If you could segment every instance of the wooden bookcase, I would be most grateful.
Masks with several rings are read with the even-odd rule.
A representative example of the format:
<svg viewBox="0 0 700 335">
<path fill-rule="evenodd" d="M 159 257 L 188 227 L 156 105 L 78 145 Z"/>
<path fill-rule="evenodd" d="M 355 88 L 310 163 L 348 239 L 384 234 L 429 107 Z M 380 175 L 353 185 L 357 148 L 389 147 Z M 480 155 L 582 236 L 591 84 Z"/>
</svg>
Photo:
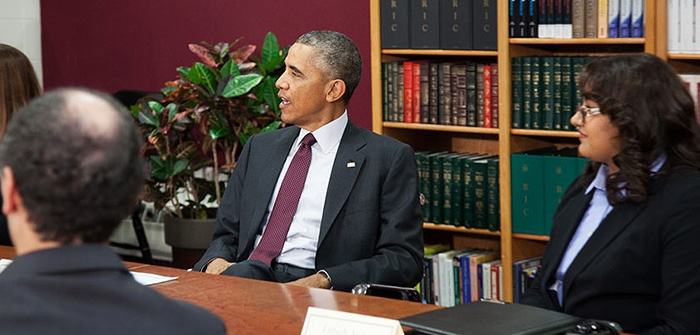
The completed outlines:
<svg viewBox="0 0 700 335">
<path fill-rule="evenodd" d="M 512 262 L 541 255 L 548 240 L 547 236 L 521 234 L 513 234 L 511 228 L 511 184 L 510 157 L 511 153 L 552 145 L 569 147 L 578 145 L 577 133 L 569 131 L 511 129 L 511 58 L 522 56 L 589 56 L 635 52 L 648 52 L 678 63 L 678 67 L 685 66 L 700 70 L 700 55 L 674 55 L 670 58 L 665 52 L 666 36 L 656 24 L 657 17 L 661 26 L 666 24 L 666 0 L 645 0 L 645 38 L 631 38 L 599 39 L 595 38 L 565 39 L 509 38 L 507 2 L 498 1 L 498 51 L 399 49 L 382 49 L 380 29 L 380 0 L 370 0 L 372 111 L 373 130 L 378 133 L 388 135 L 413 146 L 415 150 L 448 150 L 458 152 L 480 152 L 499 155 L 500 201 L 501 220 L 499 232 L 428 223 L 424 223 L 425 241 L 448 243 L 454 248 L 473 247 L 500 250 L 503 267 L 504 300 L 513 301 Z M 382 108 L 382 85 L 381 62 L 425 58 L 460 60 L 487 60 L 497 62 L 499 69 L 499 129 L 388 122 L 383 121 Z"/>
</svg>

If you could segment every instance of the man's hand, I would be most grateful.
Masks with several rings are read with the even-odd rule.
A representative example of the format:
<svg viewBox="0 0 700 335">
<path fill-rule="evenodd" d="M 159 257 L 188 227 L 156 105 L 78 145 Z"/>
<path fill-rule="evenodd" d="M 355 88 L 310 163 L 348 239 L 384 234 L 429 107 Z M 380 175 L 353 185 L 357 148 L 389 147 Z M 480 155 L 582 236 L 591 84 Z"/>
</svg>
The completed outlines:
<svg viewBox="0 0 700 335">
<path fill-rule="evenodd" d="M 233 262 L 229 262 L 222 258 L 216 258 L 206 265 L 205 273 L 214 274 L 219 274 L 225 270 L 229 267 L 234 264 Z"/>
<path fill-rule="evenodd" d="M 320 273 L 317 273 L 310 276 L 298 279 L 298 280 L 290 282 L 288 284 L 307 287 L 323 288 L 327 289 L 331 288 L 331 283 L 325 275 Z"/>
</svg>

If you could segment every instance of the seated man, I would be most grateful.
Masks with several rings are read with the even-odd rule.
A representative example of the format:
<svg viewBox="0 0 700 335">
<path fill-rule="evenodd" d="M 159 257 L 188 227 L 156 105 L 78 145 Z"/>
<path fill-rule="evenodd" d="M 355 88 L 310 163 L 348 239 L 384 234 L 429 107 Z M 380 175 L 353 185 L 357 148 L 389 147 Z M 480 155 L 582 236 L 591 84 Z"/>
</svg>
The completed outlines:
<svg viewBox="0 0 700 335">
<path fill-rule="evenodd" d="M 243 149 L 228 185 L 219 209 L 213 241 L 202 259 L 194 266 L 194 270 L 307 286 L 349 291 L 356 285 L 365 282 L 412 287 L 421 279 L 423 266 L 422 218 L 418 189 L 418 178 L 414 153 L 408 145 L 356 126 L 349 120 L 346 107 L 361 78 L 362 60 L 354 43 L 343 34 L 329 31 L 313 31 L 303 35 L 292 45 L 285 61 L 285 71 L 276 83 L 281 99 L 282 121 L 295 125 L 274 131 L 252 136 Z"/>
<path fill-rule="evenodd" d="M 143 182 L 144 164 L 139 155 L 141 139 L 126 109 L 109 96 L 83 90 L 67 89 L 52 92 L 32 101 L 12 119 L 0 145 L 0 182 L 3 200 L 2 211 L 7 217 L 10 234 L 18 255 L 0 276 L 0 334 L 145 334 L 225 334 L 225 326 L 218 317 L 199 307 L 166 298 L 154 290 L 136 283 L 119 258 L 106 244 L 113 231 L 135 206 Z"/>
</svg>

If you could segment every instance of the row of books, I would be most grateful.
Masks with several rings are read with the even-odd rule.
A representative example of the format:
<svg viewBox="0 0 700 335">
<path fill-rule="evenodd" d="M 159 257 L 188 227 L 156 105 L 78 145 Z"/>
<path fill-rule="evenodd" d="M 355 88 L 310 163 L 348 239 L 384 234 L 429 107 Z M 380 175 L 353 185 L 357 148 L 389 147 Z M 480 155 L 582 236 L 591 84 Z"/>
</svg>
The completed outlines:
<svg viewBox="0 0 700 335">
<path fill-rule="evenodd" d="M 696 109 L 696 114 L 698 122 L 700 122 L 700 74 L 696 73 L 683 73 L 679 75 L 684 82 L 687 88 L 695 103 Z"/>
<path fill-rule="evenodd" d="M 383 121 L 466 126 L 492 128 L 498 128 L 498 64 L 492 63 L 412 61 L 382 63 Z"/>
<path fill-rule="evenodd" d="M 700 53 L 700 5 L 697 1 L 681 0 L 667 0 L 668 12 L 668 40 L 667 45 L 669 53 Z"/>
<path fill-rule="evenodd" d="M 544 38 L 619 38 L 644 37 L 645 28 L 644 23 L 645 8 L 644 0 L 509 0 L 509 37 Z"/>
<path fill-rule="evenodd" d="M 584 64 L 589 61 L 589 57 L 547 56 L 512 57 L 511 73 L 512 97 L 512 128 L 521 129 L 571 130 L 570 118 L 582 102 L 582 97 L 577 88 L 576 78 L 581 71 Z"/>
<path fill-rule="evenodd" d="M 550 235 L 552 220 L 556 209 L 564 193 L 572 182 L 581 174 L 588 160 L 578 156 L 577 148 L 567 148 L 558 150 L 554 147 L 547 147 L 521 153 L 511 154 L 511 172 L 512 232 L 539 235 Z"/>
<path fill-rule="evenodd" d="M 385 49 L 447 49 L 470 50 L 497 50 L 497 0 L 380 0 L 380 13 L 381 47 Z"/>
<path fill-rule="evenodd" d="M 454 250 L 448 250 L 449 246 L 442 244 L 424 246 L 424 276 L 419 284 L 419 290 L 424 302 L 441 306 L 450 307 L 483 299 L 495 301 L 504 301 L 503 290 L 503 265 L 498 251 L 469 248 Z M 513 262 L 513 283 L 514 301 L 518 302 L 522 293 L 529 287 L 540 263 L 540 257 Z"/>
<path fill-rule="evenodd" d="M 424 221 L 434 223 L 496 231 L 500 230 L 499 160 L 497 156 L 470 153 L 432 152 L 415 152 L 418 169 L 420 191 L 425 199 L 422 209 Z"/>
</svg>

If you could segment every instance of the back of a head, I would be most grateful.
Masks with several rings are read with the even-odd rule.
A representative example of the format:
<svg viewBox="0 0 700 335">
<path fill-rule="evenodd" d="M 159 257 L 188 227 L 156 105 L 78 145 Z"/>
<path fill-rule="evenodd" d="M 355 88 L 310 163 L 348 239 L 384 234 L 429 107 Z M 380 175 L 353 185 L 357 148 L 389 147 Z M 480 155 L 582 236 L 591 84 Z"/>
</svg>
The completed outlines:
<svg viewBox="0 0 700 335">
<path fill-rule="evenodd" d="M 330 79 L 341 79 L 346 85 L 346 91 L 342 99 L 347 104 L 352 96 L 360 81 L 362 70 L 362 61 L 361 56 L 356 46 L 352 40 L 344 34 L 333 31 L 311 31 L 300 36 L 295 42 L 316 48 L 322 64 L 318 64 Z"/>
<path fill-rule="evenodd" d="M 7 124 L 14 114 L 32 98 L 40 94 L 41 90 L 38 80 L 32 65 L 28 58 L 19 50 L 11 46 L 0 43 L 0 136 L 2 136 Z"/>
<path fill-rule="evenodd" d="M 63 244 L 78 242 L 92 243 L 106 241 L 119 223 L 135 207 L 144 177 L 144 163 L 139 154 L 141 139 L 127 110 L 109 95 L 81 89 L 63 89 L 48 93 L 31 101 L 10 122 L 0 146 L 0 166 L 10 166 L 18 190 L 35 231 L 46 241 L 56 241 Z"/>
</svg>

